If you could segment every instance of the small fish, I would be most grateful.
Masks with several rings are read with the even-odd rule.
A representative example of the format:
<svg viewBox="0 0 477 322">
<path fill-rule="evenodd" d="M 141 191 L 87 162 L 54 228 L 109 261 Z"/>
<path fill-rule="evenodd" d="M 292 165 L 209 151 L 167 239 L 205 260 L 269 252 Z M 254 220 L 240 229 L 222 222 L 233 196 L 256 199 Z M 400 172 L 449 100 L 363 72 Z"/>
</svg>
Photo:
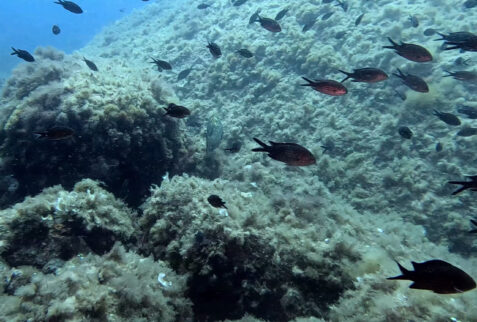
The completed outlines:
<svg viewBox="0 0 477 322">
<path fill-rule="evenodd" d="M 454 63 L 455 65 L 464 66 L 469 66 L 469 63 L 472 61 L 470 60 L 472 59 L 468 58 L 459 57 L 455 59 Z"/>
<path fill-rule="evenodd" d="M 275 160 L 283 162 L 291 166 L 306 166 L 311 165 L 316 163 L 316 160 L 310 151 L 305 148 L 304 147 L 294 143 L 278 143 L 270 141 L 270 145 L 268 145 L 256 138 L 253 139 L 262 147 L 252 149 L 253 152 L 267 152 L 269 157 Z"/>
<path fill-rule="evenodd" d="M 457 126 L 461 124 L 461 122 L 458 117 L 451 113 L 441 112 L 437 110 L 434 109 L 434 111 L 433 115 L 437 116 L 438 118 L 444 122 L 449 125 Z"/>
<path fill-rule="evenodd" d="M 417 92 L 425 93 L 429 92 L 429 89 L 427 84 L 423 79 L 418 76 L 410 74 L 404 75 L 400 69 L 398 69 L 398 74 L 394 73 L 392 74 L 402 79 L 403 84 L 410 88 L 411 89 Z"/>
<path fill-rule="evenodd" d="M 217 195 L 210 195 L 207 199 L 210 205 L 211 205 L 216 208 L 223 208 L 227 209 L 226 205 L 225 207 L 225 202 Z"/>
<path fill-rule="evenodd" d="M 452 193 L 452 195 L 456 195 L 465 190 L 469 189 L 472 191 L 477 191 L 477 175 L 473 176 L 466 176 L 472 181 L 450 181 L 447 183 L 451 184 L 462 185 L 462 187 L 461 187 Z"/>
<path fill-rule="evenodd" d="M 249 19 L 249 24 L 255 23 L 255 22 L 259 20 L 259 14 L 261 11 L 261 9 L 258 9 Z"/>
<path fill-rule="evenodd" d="M 406 139 L 411 139 L 413 135 L 413 133 L 410 128 L 406 126 L 401 126 L 403 127 L 399 127 L 398 132 L 400 136 Z"/>
<path fill-rule="evenodd" d="M 235 52 L 237 53 L 243 57 L 248 58 L 252 58 L 254 56 L 252 52 L 251 52 L 247 49 L 240 49 Z"/>
<path fill-rule="evenodd" d="M 286 9 L 283 9 L 279 12 L 277 14 L 274 19 L 275 21 L 279 21 L 280 20 L 288 13 L 289 9 L 288 8 L 284 8 Z"/>
<path fill-rule="evenodd" d="M 323 0 L 322 3 L 325 4 L 331 3 L 335 0 Z"/>
<path fill-rule="evenodd" d="M 468 118 L 473 119 L 477 119 L 477 108 L 475 107 L 463 105 L 460 105 L 460 106 L 457 110 L 459 113 L 467 115 Z"/>
<path fill-rule="evenodd" d="M 308 79 L 304 77 L 302 77 L 302 78 L 309 83 L 305 84 L 301 84 L 301 86 L 309 86 L 313 88 L 315 90 L 322 93 L 333 96 L 339 96 L 344 95 L 348 92 L 345 86 L 339 82 L 332 80 L 317 80 L 313 81 Z"/>
<path fill-rule="evenodd" d="M 456 135 L 459 136 L 464 137 L 468 137 L 472 136 L 477 135 L 477 128 L 470 127 L 466 127 L 458 131 Z"/>
<path fill-rule="evenodd" d="M 470 51 L 474 52 L 477 51 L 477 36 L 475 36 L 465 41 L 459 42 L 461 41 L 446 41 L 444 44 L 445 47 L 444 50 L 448 50 L 459 49 L 462 51 Z"/>
<path fill-rule="evenodd" d="M 432 56 L 428 50 L 423 47 L 419 45 L 401 42 L 400 44 L 395 43 L 392 39 L 388 37 L 389 42 L 391 42 L 392 46 L 383 46 L 383 48 L 394 49 L 397 54 L 409 60 L 416 62 L 428 62 L 433 60 Z"/>
<path fill-rule="evenodd" d="M 457 80 L 470 82 L 475 81 L 477 80 L 477 73 L 473 71 L 462 71 L 450 72 L 446 70 L 443 71 L 449 74 L 442 77 L 452 77 Z"/>
<path fill-rule="evenodd" d="M 414 282 L 409 287 L 413 289 L 418 289 L 429 290 L 439 294 L 448 294 L 461 293 L 475 288 L 477 283 L 466 273 L 462 270 L 442 260 L 432 260 L 420 263 L 411 262 L 415 271 L 408 270 L 397 262 L 396 262 L 402 274 L 398 276 L 387 278 L 389 280 L 410 280 Z"/>
<path fill-rule="evenodd" d="M 56 35 L 60 34 L 61 30 L 59 26 L 57 25 L 53 25 L 52 28 L 52 32 L 55 36 Z"/>
<path fill-rule="evenodd" d="M 477 0 L 468 0 L 464 2 L 464 7 L 467 8 L 472 8 L 477 7 Z"/>
<path fill-rule="evenodd" d="M 443 149 L 443 144 L 441 142 L 437 142 L 439 143 L 436 143 L 435 150 L 437 152 L 441 152 Z"/>
<path fill-rule="evenodd" d="M 312 19 L 305 23 L 305 24 L 302 29 L 302 32 L 305 32 L 309 30 L 313 27 L 317 20 L 315 17 L 314 19 Z"/>
<path fill-rule="evenodd" d="M 412 27 L 417 28 L 419 25 L 419 21 L 416 15 L 409 15 L 408 19 L 410 22 Z"/>
<path fill-rule="evenodd" d="M 229 148 L 224 149 L 225 151 L 229 151 L 231 153 L 238 153 L 240 151 L 242 144 L 240 141 L 234 141 Z"/>
<path fill-rule="evenodd" d="M 245 3 L 247 0 L 235 0 L 237 1 L 232 1 L 234 7 L 235 6 L 239 6 Z"/>
<path fill-rule="evenodd" d="M 322 21 L 325 21 L 329 19 L 334 13 L 335 12 L 327 12 L 329 13 L 325 13 L 321 18 Z"/>
<path fill-rule="evenodd" d="M 335 35 L 335 39 L 339 39 L 343 38 L 346 34 L 346 30 L 344 30 L 337 32 Z"/>
<path fill-rule="evenodd" d="M 35 60 L 33 56 L 27 51 L 26 50 L 16 49 L 12 47 L 11 47 L 13 51 L 11 54 L 12 55 L 16 55 L 20 58 L 28 62 L 34 62 Z"/>
<path fill-rule="evenodd" d="M 86 64 L 89 68 L 90 69 L 93 71 L 98 71 L 98 69 L 94 62 L 93 62 L 89 60 L 84 57 L 83 58 L 83 59 Z"/>
<path fill-rule="evenodd" d="M 173 103 L 170 103 L 167 108 L 163 108 L 166 110 L 166 115 L 177 118 L 184 118 L 190 115 L 190 110 L 187 108 L 186 107 L 177 105 Z"/>
<path fill-rule="evenodd" d="M 349 7 L 348 3 L 345 1 L 336 0 L 337 4 L 335 5 L 338 6 L 342 8 L 344 12 L 348 12 L 347 11 Z"/>
<path fill-rule="evenodd" d="M 58 4 L 59 4 L 63 6 L 63 8 L 71 12 L 76 14 L 80 14 L 84 12 L 83 11 L 80 6 L 75 3 L 71 1 L 66 1 L 60 0 L 53 3 Z"/>
<path fill-rule="evenodd" d="M 190 68 L 188 69 L 186 69 L 182 71 L 178 74 L 178 76 L 177 80 L 179 81 L 186 78 L 191 72 L 194 69 Z"/>
<path fill-rule="evenodd" d="M 408 98 L 407 97 L 404 92 L 401 92 L 395 89 L 394 90 L 394 91 L 399 98 L 403 101 L 404 101 Z"/>
<path fill-rule="evenodd" d="M 477 220 L 470 219 L 472 220 L 470 220 L 471 224 L 473 224 L 476 228 L 476 229 L 474 229 L 468 232 L 471 233 L 477 233 L 477 225 Z"/>
<path fill-rule="evenodd" d="M 172 70 L 172 66 L 168 62 L 163 60 L 155 59 L 151 57 L 151 58 L 153 61 L 149 63 L 151 63 L 156 65 L 159 72 L 162 72 L 162 70 Z"/>
<path fill-rule="evenodd" d="M 37 138 L 43 139 L 42 138 L 49 140 L 60 140 L 67 139 L 73 136 L 75 131 L 68 127 L 62 126 L 57 126 L 49 129 L 45 131 L 37 132 L 33 133 L 37 136 Z"/>
<path fill-rule="evenodd" d="M 355 21 L 355 26 L 358 26 L 361 22 L 365 14 L 366 13 L 362 13 Z"/>
<path fill-rule="evenodd" d="M 271 32 L 276 33 L 281 31 L 282 30 L 281 27 L 278 22 L 273 19 L 269 18 L 261 17 L 258 13 L 257 16 L 258 21 L 263 28 Z"/>
<path fill-rule="evenodd" d="M 339 70 L 339 71 L 344 74 L 348 76 L 341 81 L 341 83 L 352 77 L 352 82 L 362 82 L 373 83 L 383 81 L 387 79 L 388 75 L 383 71 L 379 69 L 375 68 L 362 68 L 360 69 L 354 69 L 352 73 Z"/>
<path fill-rule="evenodd" d="M 470 32 L 464 31 L 460 31 L 458 32 L 452 32 L 446 35 L 438 32 L 437 33 L 437 34 L 442 37 L 434 40 L 437 41 L 443 40 L 445 41 L 461 43 L 465 42 L 474 38 L 476 35 Z"/>
<path fill-rule="evenodd" d="M 213 57 L 217 59 L 218 58 L 222 55 L 221 49 L 220 48 L 216 43 L 208 41 L 208 45 L 206 46 L 209 50 Z"/>
<path fill-rule="evenodd" d="M 438 32 L 434 29 L 432 28 L 428 28 L 424 30 L 423 34 L 426 36 L 431 36 L 437 33 Z"/>
<path fill-rule="evenodd" d="M 203 4 L 199 4 L 197 7 L 197 9 L 202 9 L 200 10 L 205 9 L 206 9 L 210 7 L 210 5 L 205 3 L 201 3 Z"/>
</svg>

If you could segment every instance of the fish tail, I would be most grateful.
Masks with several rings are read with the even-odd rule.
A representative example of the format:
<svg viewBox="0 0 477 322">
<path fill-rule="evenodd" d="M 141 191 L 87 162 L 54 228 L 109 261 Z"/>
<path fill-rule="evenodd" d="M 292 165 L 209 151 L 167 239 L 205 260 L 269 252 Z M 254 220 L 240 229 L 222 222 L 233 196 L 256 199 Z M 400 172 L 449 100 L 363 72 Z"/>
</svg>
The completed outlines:
<svg viewBox="0 0 477 322">
<path fill-rule="evenodd" d="M 456 195 L 465 190 L 471 188 L 470 182 L 464 181 L 450 181 L 447 183 L 452 184 L 462 185 L 462 187 L 461 187 L 452 193 L 452 195 Z"/>
<path fill-rule="evenodd" d="M 268 151 L 268 147 L 267 144 L 266 144 L 258 139 L 257 138 L 253 138 L 255 142 L 261 146 L 260 148 L 255 148 L 251 150 L 254 152 L 266 152 Z"/>
<path fill-rule="evenodd" d="M 343 71 L 344 70 L 337 70 L 340 72 L 346 75 L 346 79 L 345 77 L 341 82 L 342 83 L 348 79 L 351 78 L 351 73 Z"/>
<path fill-rule="evenodd" d="M 445 70 L 443 71 L 449 74 L 447 75 L 442 76 L 444 77 L 448 77 L 452 76 L 452 72 Z"/>
<path fill-rule="evenodd" d="M 443 34 L 439 32 L 436 32 L 438 35 L 442 37 L 443 38 L 438 39 L 434 39 L 434 41 L 438 41 L 445 40 L 445 37 L 447 37 Z"/>
<path fill-rule="evenodd" d="M 39 139 L 47 137 L 47 133 L 45 132 L 34 132 L 35 138 L 35 139 Z"/>
<path fill-rule="evenodd" d="M 383 46 L 383 48 L 395 49 L 398 45 L 397 43 L 393 41 L 390 37 L 387 37 L 388 41 L 393 45 L 391 46 Z"/>
<path fill-rule="evenodd" d="M 399 268 L 402 274 L 403 275 L 394 276 L 396 277 L 392 277 L 386 278 L 389 280 L 394 280 L 398 279 L 401 280 L 405 280 L 410 279 L 410 271 L 403 267 L 399 262 L 395 261 Z"/>
<path fill-rule="evenodd" d="M 13 47 L 10 48 L 14 51 L 10 54 L 12 55 L 14 55 L 18 54 L 18 50 Z"/>
<path fill-rule="evenodd" d="M 404 75 L 400 69 L 399 68 L 397 69 L 398 73 L 393 73 L 393 75 L 399 77 L 399 78 L 403 78 L 404 76 Z"/>
<path fill-rule="evenodd" d="M 313 84 L 314 82 L 309 79 L 305 78 L 307 77 L 302 77 L 304 80 L 308 82 L 308 84 L 299 84 L 302 86 L 313 86 Z"/>
<path fill-rule="evenodd" d="M 477 220 L 470 219 L 470 221 L 473 225 L 477 227 Z M 472 229 L 474 230 L 469 231 L 469 233 L 477 233 L 477 229 Z"/>
</svg>

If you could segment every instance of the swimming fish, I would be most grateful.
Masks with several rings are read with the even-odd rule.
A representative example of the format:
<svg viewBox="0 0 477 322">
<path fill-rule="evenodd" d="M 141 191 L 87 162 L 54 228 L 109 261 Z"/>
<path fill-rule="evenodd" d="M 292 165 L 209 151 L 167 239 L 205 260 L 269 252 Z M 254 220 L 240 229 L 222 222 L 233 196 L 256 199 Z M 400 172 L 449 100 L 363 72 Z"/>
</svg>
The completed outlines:
<svg viewBox="0 0 477 322">
<path fill-rule="evenodd" d="M 419 25 L 419 21 L 416 15 L 409 15 L 408 21 L 409 20 L 410 22 L 412 27 L 417 28 Z"/>
<path fill-rule="evenodd" d="M 470 221 L 476 228 L 471 230 L 471 231 L 468 232 L 470 233 L 477 233 L 477 220 L 475 220 L 471 219 Z"/>
<path fill-rule="evenodd" d="M 205 9 L 209 7 L 210 7 L 210 5 L 205 3 L 201 3 L 203 4 L 199 4 L 197 7 L 197 9 Z"/>
<path fill-rule="evenodd" d="M 435 41 L 438 41 L 442 40 L 452 42 L 461 42 L 459 43 L 465 42 L 477 36 L 477 35 L 474 34 L 470 32 L 464 31 L 461 31 L 457 32 L 452 32 L 446 35 L 447 34 L 440 33 L 438 32 L 436 33 L 442 37 L 438 39 L 435 39 Z"/>
<path fill-rule="evenodd" d="M 86 64 L 90 69 L 94 71 L 98 71 L 98 69 L 94 62 L 93 62 L 89 60 L 84 57 L 83 58 L 83 59 Z"/>
<path fill-rule="evenodd" d="M 255 23 L 259 18 L 258 19 L 259 14 L 261 11 L 261 9 L 258 9 L 254 14 L 253 13 L 249 19 L 249 24 Z"/>
<path fill-rule="evenodd" d="M 179 81 L 186 78 L 190 73 L 193 69 L 191 68 L 187 69 L 186 69 L 182 71 L 178 74 L 178 76 L 177 80 Z"/>
<path fill-rule="evenodd" d="M 80 14 L 84 12 L 83 11 L 80 6 L 75 3 L 71 1 L 67 1 L 59 0 L 60 1 L 55 1 L 54 3 L 62 5 L 64 8 L 65 9 L 71 12 L 76 14 Z"/>
<path fill-rule="evenodd" d="M 11 54 L 12 55 L 16 55 L 20 58 L 28 62 L 34 62 L 35 60 L 33 56 L 27 51 L 26 50 L 16 49 L 12 47 L 11 47 L 13 51 Z"/>
<path fill-rule="evenodd" d="M 472 181 L 450 181 L 447 183 L 452 184 L 462 185 L 462 187 L 461 187 L 452 193 L 452 195 L 456 195 L 465 190 L 469 189 L 472 191 L 477 191 L 477 175 L 473 176 L 466 176 Z"/>
<path fill-rule="evenodd" d="M 74 130 L 68 127 L 62 126 L 57 126 L 49 129 L 45 131 L 35 132 L 34 133 L 37 137 L 38 138 L 44 138 L 48 140 L 61 140 L 69 138 L 74 135 Z"/>
<path fill-rule="evenodd" d="M 450 72 L 445 70 L 446 73 L 448 73 L 448 75 L 444 75 L 443 77 L 452 77 L 457 80 L 464 81 L 472 82 L 477 80 L 477 73 L 473 71 L 462 71 Z"/>
<path fill-rule="evenodd" d="M 283 9 L 279 12 L 277 14 L 274 19 L 275 21 L 279 21 L 280 20 L 286 15 L 289 10 L 290 9 L 286 8 L 284 9 Z"/>
<path fill-rule="evenodd" d="M 398 69 L 398 74 L 394 73 L 392 74 L 402 79 L 402 83 L 407 86 L 411 89 L 417 92 L 425 93 L 429 92 L 429 89 L 427 84 L 423 79 L 418 76 L 410 74 L 404 75 L 400 69 Z"/>
<path fill-rule="evenodd" d="M 446 294 L 461 293 L 475 288 L 477 283 L 466 273 L 462 270 L 442 260 L 431 260 L 421 263 L 411 262 L 415 271 L 408 270 L 397 262 L 396 262 L 402 274 L 398 276 L 387 278 L 389 280 L 409 280 L 413 281 L 409 288 L 418 289 L 429 290 L 439 294 Z"/>
<path fill-rule="evenodd" d="M 441 142 L 437 142 L 435 146 L 435 151 L 437 152 L 441 152 L 443 149 L 443 144 Z"/>
<path fill-rule="evenodd" d="M 398 44 L 388 37 L 389 42 L 391 42 L 392 46 L 383 46 L 383 48 L 394 49 L 397 54 L 409 60 L 416 62 L 427 62 L 432 61 L 432 56 L 430 52 L 425 48 L 419 45 L 401 42 L 401 44 Z"/>
<path fill-rule="evenodd" d="M 166 115 L 177 118 L 184 118 L 190 115 L 190 110 L 187 108 L 186 107 L 177 105 L 173 103 L 170 103 L 167 108 L 163 108 L 166 110 Z"/>
<path fill-rule="evenodd" d="M 252 52 L 251 52 L 247 49 L 240 49 L 235 52 L 237 53 L 243 57 L 248 58 L 252 58 L 254 56 Z"/>
<path fill-rule="evenodd" d="M 149 63 L 151 63 L 156 65 L 159 72 L 162 72 L 162 70 L 172 70 L 172 66 L 168 62 L 163 60 L 155 59 L 151 57 L 151 58 L 153 61 Z"/>
<path fill-rule="evenodd" d="M 222 55 L 221 49 L 220 48 L 216 43 L 208 41 L 208 45 L 206 46 L 209 50 L 213 57 L 217 59 L 218 58 Z"/>
<path fill-rule="evenodd" d="M 234 0 L 236 1 L 232 1 L 234 7 L 235 6 L 239 6 L 245 3 L 247 0 Z"/>
<path fill-rule="evenodd" d="M 352 73 L 341 70 L 338 71 L 348 76 L 341 81 L 342 83 L 351 77 L 353 82 L 362 82 L 373 83 L 382 81 L 387 79 L 388 75 L 383 71 L 379 69 L 375 68 L 363 68 L 359 69 L 354 69 Z"/>
<path fill-rule="evenodd" d="M 464 2 L 464 7 L 467 8 L 472 8 L 477 7 L 477 0 L 468 0 Z"/>
<path fill-rule="evenodd" d="M 227 209 L 226 205 L 225 207 L 225 202 L 217 195 L 210 195 L 207 199 L 210 205 L 211 205 L 216 208 L 223 208 Z"/>
<path fill-rule="evenodd" d="M 459 136 L 464 137 L 468 137 L 472 136 L 477 135 L 477 128 L 471 127 L 466 127 L 458 131 L 456 135 Z"/>
<path fill-rule="evenodd" d="M 394 90 L 394 91 L 399 98 L 403 101 L 404 101 L 408 98 L 407 97 L 404 92 L 401 92 L 395 89 Z"/>
<path fill-rule="evenodd" d="M 316 163 L 316 160 L 310 151 L 305 148 L 304 147 L 294 143 L 278 143 L 270 141 L 270 145 L 268 145 L 256 138 L 253 139 L 262 147 L 252 149 L 252 151 L 257 152 L 267 152 L 269 157 L 275 160 L 283 162 L 291 166 L 306 166 L 311 165 Z"/>
<path fill-rule="evenodd" d="M 309 30 L 313 27 L 317 20 L 315 16 L 315 18 L 311 19 L 303 25 L 302 32 L 305 32 Z"/>
<path fill-rule="evenodd" d="M 263 28 L 271 32 L 272 32 L 276 33 L 281 31 L 282 30 L 281 27 L 278 22 L 273 19 L 269 18 L 261 17 L 257 12 L 256 17 L 259 20 L 257 20 Z"/>
<path fill-rule="evenodd" d="M 52 28 L 52 32 L 55 36 L 56 35 L 60 34 L 61 30 L 59 26 L 57 25 L 53 25 Z"/>
<path fill-rule="evenodd" d="M 355 26 L 358 26 L 361 22 L 365 14 L 366 13 L 362 13 L 355 21 Z"/>
<path fill-rule="evenodd" d="M 342 8 L 345 13 L 348 9 L 348 7 L 349 7 L 347 2 L 343 0 L 344 1 L 338 0 L 335 1 L 337 2 L 336 6 L 338 6 Z"/>
<path fill-rule="evenodd" d="M 473 119 L 477 119 L 477 108 L 475 107 L 463 105 L 460 105 L 460 106 L 457 110 L 459 113 L 467 115 L 468 118 Z"/>
<path fill-rule="evenodd" d="M 458 117 L 451 113 L 441 112 L 437 110 L 434 109 L 434 111 L 433 115 L 437 116 L 438 118 L 444 122 L 449 125 L 457 126 L 461 124 L 461 122 Z"/>
<path fill-rule="evenodd" d="M 410 128 L 406 126 L 401 126 L 403 127 L 399 127 L 398 132 L 400 136 L 406 139 L 411 139 L 413 135 L 413 133 Z"/>
<path fill-rule="evenodd" d="M 472 37 L 468 39 L 469 40 L 461 41 L 446 41 L 444 44 L 445 47 L 444 50 L 448 50 L 459 49 L 462 51 L 470 51 L 474 52 L 477 51 L 477 36 Z"/>
<path fill-rule="evenodd" d="M 428 28 L 424 30 L 423 34 L 426 36 L 431 36 L 435 34 L 436 34 L 437 31 L 435 29 L 431 28 Z"/>
<path fill-rule="evenodd" d="M 308 79 L 304 77 L 302 77 L 302 78 L 309 83 L 305 84 L 301 84 L 301 86 L 309 86 L 313 88 L 315 90 L 322 93 L 333 96 L 339 96 L 344 95 L 348 92 L 345 86 L 339 82 L 332 80 L 317 80 L 313 81 Z"/>
<path fill-rule="evenodd" d="M 332 12 L 328 12 L 324 14 L 321 18 L 322 21 L 325 21 L 329 19 L 334 13 L 335 12 L 330 11 Z"/>
</svg>

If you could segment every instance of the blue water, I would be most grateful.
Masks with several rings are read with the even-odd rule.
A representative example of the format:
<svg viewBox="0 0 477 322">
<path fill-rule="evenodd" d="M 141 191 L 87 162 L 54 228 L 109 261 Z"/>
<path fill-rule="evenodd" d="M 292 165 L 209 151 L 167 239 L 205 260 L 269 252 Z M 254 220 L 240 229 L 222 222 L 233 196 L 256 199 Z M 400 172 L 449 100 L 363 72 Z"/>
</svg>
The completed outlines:
<svg viewBox="0 0 477 322">
<path fill-rule="evenodd" d="M 135 8 L 139 8 L 152 2 L 146 2 L 139 0 L 81 0 L 75 1 L 84 10 L 83 14 L 74 14 L 64 9 L 61 5 L 55 4 L 53 0 L 1 0 L 0 5 L 0 29 L 2 33 L 0 40 L 0 79 L 7 77 L 13 67 L 22 61 L 15 56 L 11 56 L 11 47 L 23 49 L 33 53 L 37 46 L 52 46 L 67 53 L 83 47 L 87 43 L 105 26 L 129 13 Z M 57 35 L 52 34 L 52 27 L 56 23 L 61 29 L 61 33 Z"/>
</svg>

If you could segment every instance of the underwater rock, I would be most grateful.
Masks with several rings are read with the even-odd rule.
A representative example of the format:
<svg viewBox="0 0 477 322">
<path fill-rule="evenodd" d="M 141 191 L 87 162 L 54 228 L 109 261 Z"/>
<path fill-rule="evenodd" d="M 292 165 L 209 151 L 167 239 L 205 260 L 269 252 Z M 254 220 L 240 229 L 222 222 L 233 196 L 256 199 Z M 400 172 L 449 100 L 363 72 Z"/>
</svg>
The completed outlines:
<svg viewBox="0 0 477 322">
<path fill-rule="evenodd" d="M 219 118 L 217 117 L 213 117 L 207 122 L 206 139 L 206 150 L 208 154 L 214 151 L 220 144 L 222 140 L 223 134 L 223 127 L 221 122 Z"/>
</svg>

